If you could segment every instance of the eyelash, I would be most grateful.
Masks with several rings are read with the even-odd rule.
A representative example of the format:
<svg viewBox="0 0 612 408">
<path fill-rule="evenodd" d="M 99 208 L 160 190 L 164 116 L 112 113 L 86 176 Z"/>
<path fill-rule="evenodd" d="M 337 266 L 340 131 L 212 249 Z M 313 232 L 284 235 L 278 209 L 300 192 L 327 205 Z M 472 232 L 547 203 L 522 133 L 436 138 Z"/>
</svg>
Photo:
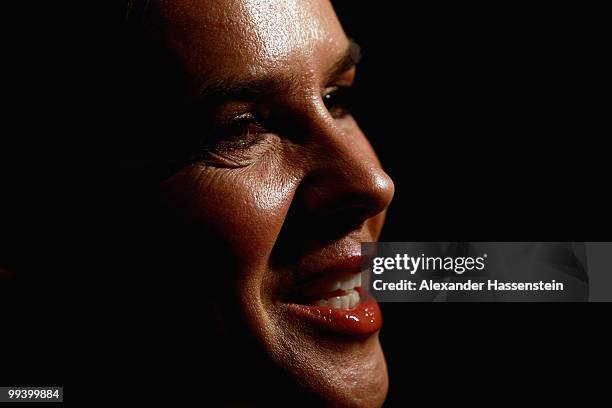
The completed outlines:
<svg viewBox="0 0 612 408">
<path fill-rule="evenodd" d="M 217 148 L 236 149 L 243 149 L 249 147 L 260 139 L 256 137 L 252 137 L 266 132 L 265 128 L 262 126 L 254 115 L 250 113 L 246 113 L 233 118 L 219 126 L 214 132 L 216 136 L 214 141 Z"/>
<path fill-rule="evenodd" d="M 250 113 L 244 113 L 229 120 L 219 126 L 212 132 L 214 136 L 206 142 L 206 151 L 228 151 L 246 149 L 257 143 L 267 131 L 254 114 Z M 349 115 L 349 111 L 352 94 L 352 88 L 347 86 L 334 86 L 327 91 L 322 97 L 325 105 L 333 118 L 340 119 Z"/>
</svg>

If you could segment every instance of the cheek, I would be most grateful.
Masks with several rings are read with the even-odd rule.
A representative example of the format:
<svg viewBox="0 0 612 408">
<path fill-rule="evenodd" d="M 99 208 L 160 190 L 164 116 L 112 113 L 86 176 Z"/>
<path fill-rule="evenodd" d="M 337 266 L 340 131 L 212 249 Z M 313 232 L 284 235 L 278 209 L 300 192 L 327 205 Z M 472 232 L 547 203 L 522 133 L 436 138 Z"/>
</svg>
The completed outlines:
<svg viewBox="0 0 612 408">
<path fill-rule="evenodd" d="M 297 181 L 277 166 L 262 161 L 251 166 L 237 169 L 227 169 L 194 167 L 186 169 L 162 184 L 162 196 L 167 197 L 174 209 L 191 223 L 195 223 L 203 232 L 203 240 L 213 240 L 216 247 L 224 248 L 235 269 L 248 270 L 259 269 L 266 266 L 268 258 L 282 225 L 296 189 Z"/>
</svg>

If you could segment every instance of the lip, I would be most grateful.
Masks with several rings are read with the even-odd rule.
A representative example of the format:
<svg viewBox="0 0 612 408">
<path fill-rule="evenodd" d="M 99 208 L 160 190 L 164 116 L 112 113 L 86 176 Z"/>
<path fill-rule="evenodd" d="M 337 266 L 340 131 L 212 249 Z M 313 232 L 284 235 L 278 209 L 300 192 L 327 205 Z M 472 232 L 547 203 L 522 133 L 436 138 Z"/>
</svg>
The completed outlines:
<svg viewBox="0 0 612 408">
<path fill-rule="evenodd" d="M 307 304 L 308 300 L 295 294 L 302 292 L 308 288 L 316 288 L 324 281 L 332 280 L 336 277 L 361 272 L 362 255 L 353 251 L 343 254 L 345 255 L 338 256 L 330 263 L 322 264 L 318 262 L 311 263 L 308 269 L 318 271 L 314 273 L 304 271 L 298 274 L 300 277 L 291 290 L 291 295 L 282 302 L 282 306 L 292 317 L 318 329 L 348 338 L 357 338 L 369 336 L 379 331 L 382 326 L 382 315 L 378 303 L 361 287 L 354 288 L 359 292 L 360 300 L 356 307 L 350 310 Z"/>
<path fill-rule="evenodd" d="M 301 274 L 299 279 L 295 286 L 299 287 L 316 280 L 328 278 L 333 275 L 337 275 L 343 273 L 361 273 L 361 266 L 362 256 L 358 253 L 335 259 L 335 260 L 332 264 L 324 265 L 315 265 L 314 268 L 320 272 L 313 274 L 311 273 Z"/>
<path fill-rule="evenodd" d="M 312 306 L 292 303 L 286 304 L 288 311 L 294 315 L 295 317 L 327 331 L 350 337 L 360 337 L 369 336 L 379 331 L 382 326 L 382 314 L 378 304 L 375 299 L 368 298 L 366 293 L 366 298 L 362 298 L 356 308 L 351 310 L 333 309 L 328 307 Z M 363 294 L 363 290 L 359 289 L 360 294 Z"/>
</svg>

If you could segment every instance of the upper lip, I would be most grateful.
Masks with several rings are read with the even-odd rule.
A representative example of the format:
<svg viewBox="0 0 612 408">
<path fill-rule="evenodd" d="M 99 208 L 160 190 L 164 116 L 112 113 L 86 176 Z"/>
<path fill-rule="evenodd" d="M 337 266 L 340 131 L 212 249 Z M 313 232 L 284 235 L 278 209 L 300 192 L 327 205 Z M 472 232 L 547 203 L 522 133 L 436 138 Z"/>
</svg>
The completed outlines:
<svg viewBox="0 0 612 408">
<path fill-rule="evenodd" d="M 298 261 L 291 266 L 281 267 L 285 271 L 277 275 L 276 291 L 280 298 L 294 297 L 300 288 L 317 284 L 321 282 L 330 281 L 349 273 L 361 273 L 361 242 L 374 241 L 366 228 L 347 234 L 344 238 L 317 248 L 315 243 L 303 245 L 302 249 L 296 248 L 297 253 L 302 252 Z"/>
<path fill-rule="evenodd" d="M 311 273 L 296 281 L 295 286 L 298 286 L 315 281 L 326 279 L 332 279 L 341 274 L 350 273 L 359 273 L 361 270 L 361 253 L 354 253 L 348 255 L 340 256 L 324 266 L 322 265 Z"/>
<path fill-rule="evenodd" d="M 358 274 L 361 270 L 361 254 L 357 253 L 352 253 L 341 256 L 326 263 L 315 269 L 310 269 L 311 273 L 306 273 L 296 280 L 286 294 L 287 300 L 301 302 L 306 300 L 304 296 L 310 297 L 327 283 L 344 277 L 348 274 Z"/>
</svg>

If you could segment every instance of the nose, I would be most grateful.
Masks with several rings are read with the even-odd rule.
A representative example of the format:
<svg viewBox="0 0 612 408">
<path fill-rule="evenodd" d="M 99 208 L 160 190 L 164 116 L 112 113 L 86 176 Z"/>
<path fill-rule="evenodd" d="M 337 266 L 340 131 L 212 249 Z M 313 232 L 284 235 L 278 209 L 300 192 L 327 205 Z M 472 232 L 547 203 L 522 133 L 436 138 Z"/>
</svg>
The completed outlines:
<svg viewBox="0 0 612 408">
<path fill-rule="evenodd" d="M 381 213 L 389 206 L 394 194 L 394 183 L 384 171 L 369 142 L 356 125 L 344 130 L 332 121 L 325 123 L 312 133 L 312 139 L 315 146 L 314 162 L 309 173 L 303 181 L 299 198 L 306 216 L 313 227 L 317 227 L 318 231 L 326 230 L 334 234 L 341 235 L 362 227 L 367 220 Z M 380 229 L 381 225 L 377 223 L 376 229 Z M 380 232 L 374 231 L 376 235 Z"/>
</svg>

